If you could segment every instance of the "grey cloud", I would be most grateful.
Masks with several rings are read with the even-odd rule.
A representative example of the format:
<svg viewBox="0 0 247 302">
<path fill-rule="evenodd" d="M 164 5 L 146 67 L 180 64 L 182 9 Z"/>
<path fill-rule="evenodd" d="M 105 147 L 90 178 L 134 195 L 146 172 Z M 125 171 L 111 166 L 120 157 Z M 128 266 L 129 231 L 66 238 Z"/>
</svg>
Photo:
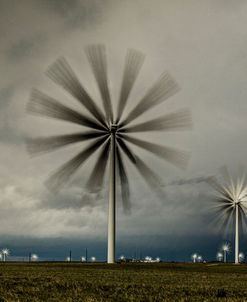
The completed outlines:
<svg viewBox="0 0 247 302">
<path fill-rule="evenodd" d="M 12 94 L 13 96 L 13 89 L 14 89 L 13 85 L 10 85 L 1 89 L 0 90 L 0 106 L 1 112 L 2 114 L 2 110 L 3 110 L 7 107 L 8 107 L 9 104 L 11 100 Z"/>
<path fill-rule="evenodd" d="M 64 22 L 64 26 L 68 29 L 68 28 L 73 29 L 81 26 L 83 30 L 90 28 L 94 28 L 97 24 L 98 25 L 102 22 L 102 18 L 103 8 L 106 8 L 108 0 L 103 2 L 99 0 L 73 0 L 69 1 L 63 0 L 45 0 L 41 2 L 37 1 L 38 5 L 49 12 L 52 12 L 62 18 Z"/>
<path fill-rule="evenodd" d="M 46 189 L 44 194 L 40 196 L 40 200 L 37 208 L 44 209 L 57 209 L 55 210 L 72 209 L 76 210 L 78 209 L 87 208 L 88 211 L 91 208 L 97 207 L 102 204 L 102 194 L 91 194 L 84 191 L 78 187 L 71 187 L 61 190 L 58 194 L 49 193 Z"/>
<path fill-rule="evenodd" d="M 174 180 L 167 185 L 170 185 L 172 186 L 177 185 L 183 185 L 198 184 L 203 182 L 207 182 L 207 181 L 210 176 L 204 177 L 206 176 L 202 176 L 200 177 L 192 178 L 188 179 L 184 179 Z"/>
<path fill-rule="evenodd" d="M 36 33 L 35 35 L 31 37 L 18 39 L 18 40 L 13 43 L 7 48 L 5 52 L 6 54 L 6 59 L 11 61 L 11 62 L 15 64 L 19 63 L 19 61 L 25 59 L 29 59 L 38 55 L 42 49 L 42 44 L 43 46 L 46 40 L 46 36 L 44 34 L 40 33 Z"/>
</svg>

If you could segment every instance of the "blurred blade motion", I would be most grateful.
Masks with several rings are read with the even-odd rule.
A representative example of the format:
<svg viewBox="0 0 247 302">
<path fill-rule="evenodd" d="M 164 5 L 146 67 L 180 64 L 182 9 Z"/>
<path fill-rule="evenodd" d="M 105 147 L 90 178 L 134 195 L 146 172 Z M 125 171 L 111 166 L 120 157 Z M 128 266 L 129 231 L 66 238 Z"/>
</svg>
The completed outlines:
<svg viewBox="0 0 247 302">
<path fill-rule="evenodd" d="M 118 123 L 122 116 L 122 114 L 126 106 L 127 101 L 138 75 L 143 64 L 144 63 L 145 55 L 140 52 L 133 49 L 129 49 L 126 56 L 125 60 L 125 64 L 123 76 L 122 81 L 120 96 L 118 104 L 117 115 L 116 123 Z"/>
<path fill-rule="evenodd" d="M 113 123 L 113 114 L 111 101 L 108 82 L 107 73 L 107 68 L 106 51 L 104 45 L 97 44 L 99 45 L 89 45 L 85 50 L 87 57 L 93 72 L 95 78 L 98 85 L 103 102 L 104 110 L 105 110 L 106 118 L 108 124 Z"/>
<path fill-rule="evenodd" d="M 171 113 L 155 119 L 135 125 L 125 127 L 119 130 L 121 132 L 127 132 L 125 133 L 134 132 L 156 131 L 161 131 L 161 130 L 165 131 L 174 130 L 180 130 L 187 129 L 192 127 L 192 120 L 190 111 L 187 109 L 183 109 L 176 112 Z"/>
<path fill-rule="evenodd" d="M 106 126 L 104 116 L 100 109 L 98 107 L 81 84 L 74 72 L 65 58 L 61 57 L 54 62 L 47 70 L 47 74 L 49 78 L 62 87 L 74 97 L 103 125 Z"/>
<path fill-rule="evenodd" d="M 160 77 L 148 91 L 145 95 L 132 111 L 128 114 L 127 118 L 120 124 L 124 126 L 126 125 L 153 107 L 161 103 L 177 92 L 178 92 L 179 88 L 177 84 L 174 79 L 173 79 L 169 73 L 163 73 Z"/>
<path fill-rule="evenodd" d="M 187 165 L 189 157 L 188 153 L 184 151 L 180 151 L 173 148 L 167 147 L 152 143 L 148 142 L 135 138 L 129 136 L 124 134 L 125 135 L 121 135 L 121 138 L 123 138 L 127 141 L 150 152 L 180 168 L 185 168 Z"/>
<path fill-rule="evenodd" d="M 107 129 L 93 119 L 88 117 L 83 114 L 68 107 L 60 103 L 53 98 L 35 89 L 32 92 L 30 100 L 27 106 L 27 110 L 29 113 L 56 119 L 61 120 L 88 127 L 99 130 L 105 130 Z"/>
<path fill-rule="evenodd" d="M 110 139 L 108 138 L 104 143 L 104 144 L 96 162 L 86 186 L 89 192 L 96 193 L 102 189 L 103 182 L 106 168 L 108 160 L 109 155 L 110 143 Z"/>
<path fill-rule="evenodd" d="M 116 149 L 117 168 L 118 168 L 119 175 L 121 186 L 121 193 L 123 205 L 123 208 L 126 213 L 130 213 L 131 208 L 130 201 L 130 196 L 129 183 L 125 167 L 123 161 L 121 153 L 118 146 L 117 145 Z"/>
<path fill-rule="evenodd" d="M 79 133 L 64 135 L 60 135 L 47 137 L 31 138 L 27 139 L 27 149 L 29 153 L 33 155 L 42 153 L 47 152 L 53 151 L 59 148 L 72 144 L 104 136 L 108 135 L 104 132 L 98 132 L 92 131 L 90 132 Z"/>
<path fill-rule="evenodd" d="M 55 192 L 59 190 L 64 183 L 68 182 L 69 179 L 78 169 L 98 148 L 102 145 L 107 138 L 103 137 L 104 138 L 97 139 L 86 148 L 66 163 L 61 166 L 56 172 L 52 174 L 46 182 L 47 187 L 51 190 Z"/>
<path fill-rule="evenodd" d="M 120 140 L 118 138 L 118 143 L 120 148 L 125 154 L 129 159 L 146 182 L 150 187 L 151 189 L 157 191 L 155 192 L 160 194 L 158 195 L 163 195 L 163 190 L 162 192 L 161 187 L 163 187 L 163 183 L 161 181 L 160 177 L 152 170 L 145 164 L 146 163 L 139 158 L 124 142 L 120 144 Z"/>
</svg>

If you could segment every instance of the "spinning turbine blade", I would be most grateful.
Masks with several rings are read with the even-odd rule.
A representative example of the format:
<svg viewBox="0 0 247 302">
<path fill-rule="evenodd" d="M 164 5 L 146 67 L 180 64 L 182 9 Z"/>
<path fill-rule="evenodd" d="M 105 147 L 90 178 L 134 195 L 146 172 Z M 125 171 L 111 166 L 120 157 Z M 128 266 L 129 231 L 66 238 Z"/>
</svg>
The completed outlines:
<svg viewBox="0 0 247 302">
<path fill-rule="evenodd" d="M 105 137 L 98 139 L 92 143 L 85 149 L 79 153 L 74 157 L 66 163 L 60 167 L 57 171 L 50 176 L 46 183 L 48 188 L 56 192 L 64 183 L 68 181 L 68 180 L 89 157 L 103 144 L 106 139 Z"/>
<path fill-rule="evenodd" d="M 126 213 L 130 212 L 131 205 L 130 204 L 130 195 L 129 184 L 127 175 L 126 171 L 121 154 L 118 145 L 116 148 L 117 167 L 118 167 L 119 176 L 121 184 L 121 193 L 123 205 L 123 208 Z"/>
<path fill-rule="evenodd" d="M 212 218 L 211 224 L 217 224 L 220 232 L 224 231 L 224 233 L 226 233 L 229 227 L 229 223 L 230 224 L 233 217 L 234 209 L 232 206 L 226 205 L 222 205 L 224 206 L 219 206 L 212 208 L 214 211 L 213 220 Z"/>
<path fill-rule="evenodd" d="M 223 197 L 216 197 L 215 199 L 214 197 L 214 202 L 216 202 L 222 205 L 222 204 L 227 205 L 232 205 L 231 201 L 230 200 Z"/>
<path fill-rule="evenodd" d="M 135 125 L 127 127 L 125 127 L 119 130 L 121 132 L 127 132 L 125 133 L 134 132 L 157 131 L 163 130 L 164 131 L 191 128 L 192 126 L 192 121 L 190 112 L 188 109 L 184 109 L 173 113 L 168 114 L 158 118 L 145 122 Z"/>
<path fill-rule="evenodd" d="M 135 164 L 136 162 L 135 158 L 132 151 L 131 151 L 122 138 L 118 137 L 117 136 L 117 141 L 119 145 L 123 150 L 129 159 Z"/>
<path fill-rule="evenodd" d="M 224 201 L 228 203 L 230 202 L 231 204 L 232 200 L 233 197 L 230 191 L 229 193 L 229 190 L 226 190 L 226 189 L 223 185 L 219 183 L 215 177 L 210 177 L 207 179 L 207 183 L 213 187 L 219 194 L 220 192 L 220 196 L 218 196 L 220 200 L 226 200 Z"/>
<path fill-rule="evenodd" d="M 233 227 L 234 219 L 234 212 L 235 212 L 233 208 L 231 207 L 230 209 L 229 206 L 227 210 L 226 210 L 222 219 L 222 229 L 226 234 L 228 230 L 232 231 Z"/>
<path fill-rule="evenodd" d="M 236 191 L 237 196 L 239 196 L 242 201 L 243 199 L 243 202 L 247 195 L 247 188 L 245 186 L 246 180 L 246 176 L 244 170 L 244 168 L 240 166 L 239 169 L 239 173 L 238 171 L 239 177 L 239 178 L 237 182 Z"/>
<path fill-rule="evenodd" d="M 236 190 L 233 179 L 230 175 L 228 170 L 226 166 L 224 166 L 219 169 L 221 174 L 222 175 L 225 182 L 225 184 L 221 186 L 225 187 L 224 188 L 226 192 L 227 191 L 232 198 L 234 198 L 235 193 L 236 194 L 235 190 Z"/>
<path fill-rule="evenodd" d="M 124 110 L 130 93 L 132 89 L 144 61 L 145 55 L 140 52 L 133 49 L 129 49 L 126 56 L 123 76 L 121 88 L 120 97 L 117 110 L 117 116 L 116 123 L 118 123 L 121 117 Z"/>
<path fill-rule="evenodd" d="M 102 149 L 95 165 L 88 181 L 86 185 L 86 188 L 91 192 L 98 192 L 102 187 L 104 177 L 108 159 L 109 155 L 110 140 L 108 138 L 104 145 Z"/>
<path fill-rule="evenodd" d="M 247 225 L 246 212 L 245 208 L 240 205 L 239 208 L 239 219 L 240 225 L 242 229 L 242 230 L 246 230 L 247 229 Z"/>
<path fill-rule="evenodd" d="M 219 170 L 221 174 L 223 177 L 224 181 L 228 184 L 232 185 L 232 179 L 230 175 L 227 167 L 226 166 L 222 166 Z"/>
<path fill-rule="evenodd" d="M 79 133 L 64 135 L 60 135 L 47 137 L 33 138 L 27 139 L 27 148 L 29 153 L 32 154 L 38 154 L 52 151 L 70 144 L 81 142 L 95 138 L 96 138 L 108 135 L 107 134 L 103 132 L 98 132 L 93 131 L 89 132 Z"/>
<path fill-rule="evenodd" d="M 245 213 L 242 207 L 240 205 L 239 207 L 239 221 L 240 229 L 244 230 L 242 229 L 244 229 L 246 225 L 245 224 L 245 218 L 244 220 L 245 216 Z"/>
<path fill-rule="evenodd" d="M 51 79 L 56 83 L 61 86 L 73 96 L 93 115 L 101 124 L 105 126 L 105 122 L 104 115 L 92 99 L 79 81 L 77 77 L 68 63 L 65 58 L 58 58 L 50 67 L 47 71 L 47 76 Z"/>
<path fill-rule="evenodd" d="M 113 116 L 112 107 L 109 89 L 107 74 L 107 64 L 105 47 L 102 45 L 89 45 L 85 50 L 87 57 L 92 69 L 95 78 L 99 88 L 102 99 L 107 121 L 109 123 L 113 123 Z"/>
<path fill-rule="evenodd" d="M 145 180 L 148 185 L 149 185 L 151 189 L 156 190 L 158 189 L 158 193 L 163 195 L 161 188 L 163 185 L 161 182 L 160 178 L 158 177 L 156 173 L 147 166 L 144 161 L 140 159 L 141 158 L 136 155 L 135 154 L 136 162 L 136 167 L 139 172 Z"/>
<path fill-rule="evenodd" d="M 167 73 L 165 73 L 161 75 L 161 76 L 155 84 L 150 88 L 146 94 L 136 106 L 129 114 L 125 120 L 120 124 L 125 125 L 132 121 L 141 115 L 148 110 L 164 101 L 177 92 L 179 88 L 177 84 L 173 78 Z"/>
<path fill-rule="evenodd" d="M 176 166 L 181 168 L 185 168 L 187 164 L 189 156 L 186 152 L 180 151 L 173 148 L 167 147 L 152 143 L 148 142 L 135 138 L 125 135 L 121 135 L 121 137 L 135 145 L 136 145 L 150 152 L 167 161 L 175 165 Z"/>
<path fill-rule="evenodd" d="M 27 112 L 38 115 L 65 121 L 84 126 L 103 131 L 106 130 L 103 126 L 96 121 L 64 105 L 60 103 L 56 100 L 41 92 L 37 90 L 33 90 L 29 103 L 27 105 Z"/>
<path fill-rule="evenodd" d="M 213 187 L 217 192 L 223 195 L 224 193 L 224 189 L 223 189 L 221 184 L 220 184 L 216 178 L 217 177 L 211 176 L 213 177 L 208 177 L 206 181 L 209 185 Z"/>
<path fill-rule="evenodd" d="M 155 173 L 132 151 L 130 149 L 125 143 L 124 141 L 118 138 L 118 143 L 120 148 L 134 165 L 138 171 L 150 187 L 152 189 L 158 191 L 158 192 L 163 194 L 162 190 L 159 188 L 163 186 L 159 176 Z"/>
</svg>

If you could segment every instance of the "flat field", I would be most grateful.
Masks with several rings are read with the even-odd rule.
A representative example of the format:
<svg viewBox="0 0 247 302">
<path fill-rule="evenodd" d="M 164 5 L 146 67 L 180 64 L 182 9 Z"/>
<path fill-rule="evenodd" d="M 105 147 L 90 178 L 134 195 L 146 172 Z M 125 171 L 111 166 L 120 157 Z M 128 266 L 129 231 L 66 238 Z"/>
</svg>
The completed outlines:
<svg viewBox="0 0 247 302">
<path fill-rule="evenodd" d="M 89 302 L 102 301 L 173 301 L 186 301 L 190 302 L 197 301 L 247 301 L 247 265 L 237 265 L 230 264 L 226 265 L 210 264 L 181 264 L 171 263 L 149 264 L 118 264 L 114 265 L 98 264 L 64 263 L 0 263 L 0 302 L 7 301 L 30 301 L 34 302 L 39 301 L 85 301 Z"/>
</svg>

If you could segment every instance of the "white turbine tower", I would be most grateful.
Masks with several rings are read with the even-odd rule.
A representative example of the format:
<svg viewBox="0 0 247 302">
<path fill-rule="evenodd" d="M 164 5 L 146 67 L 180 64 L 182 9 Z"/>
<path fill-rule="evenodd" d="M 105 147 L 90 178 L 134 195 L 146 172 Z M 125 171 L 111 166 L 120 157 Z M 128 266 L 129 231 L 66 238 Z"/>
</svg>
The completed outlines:
<svg viewBox="0 0 247 302">
<path fill-rule="evenodd" d="M 219 202 L 218 203 L 217 210 L 223 219 L 225 224 L 228 225 L 233 220 L 235 223 L 235 264 L 239 264 L 239 229 L 240 221 L 244 222 L 244 217 L 246 216 L 247 196 L 247 182 L 245 174 L 242 172 L 239 177 L 235 179 L 230 176 L 226 167 L 221 168 L 221 173 L 223 177 L 223 182 L 219 182 L 215 177 L 210 177 L 208 181 L 212 187 L 216 190 L 217 194 L 215 201 Z"/>
<path fill-rule="evenodd" d="M 104 112 L 98 106 L 82 85 L 65 58 L 59 58 L 48 70 L 47 75 L 57 84 L 63 88 L 79 102 L 86 110 L 85 114 L 62 104 L 53 98 L 37 90 L 33 91 L 27 107 L 28 112 L 33 114 L 61 120 L 85 127 L 89 127 L 90 131 L 47 137 L 29 139 L 28 146 L 29 152 L 33 154 L 55 150 L 62 147 L 91 140 L 93 142 L 67 162 L 48 179 L 47 184 L 50 189 L 57 191 L 87 160 L 92 154 L 98 151 L 98 158 L 86 185 L 89 192 L 97 192 L 102 189 L 105 171 L 107 166 L 108 158 L 110 157 L 108 223 L 108 240 L 107 263 L 115 263 L 116 213 L 116 172 L 118 171 L 121 187 L 121 192 L 124 210 L 130 211 L 129 190 L 129 183 L 122 154 L 132 163 L 151 188 L 159 192 L 160 188 L 159 178 L 131 148 L 129 143 L 145 150 L 181 168 L 185 168 L 188 158 L 188 154 L 167 146 L 163 146 L 147 141 L 136 138 L 128 134 L 143 132 L 178 130 L 192 127 L 190 112 L 186 109 L 179 110 L 144 122 L 131 123 L 155 106 L 160 104 L 176 93 L 180 89 L 169 73 L 163 73 L 127 115 L 123 118 L 123 113 L 135 82 L 144 61 L 144 55 L 138 51 L 132 49 L 127 52 L 116 116 L 114 114 L 108 82 L 106 53 L 104 45 L 91 45 L 86 48 L 86 54 L 101 96 Z"/>
</svg>

